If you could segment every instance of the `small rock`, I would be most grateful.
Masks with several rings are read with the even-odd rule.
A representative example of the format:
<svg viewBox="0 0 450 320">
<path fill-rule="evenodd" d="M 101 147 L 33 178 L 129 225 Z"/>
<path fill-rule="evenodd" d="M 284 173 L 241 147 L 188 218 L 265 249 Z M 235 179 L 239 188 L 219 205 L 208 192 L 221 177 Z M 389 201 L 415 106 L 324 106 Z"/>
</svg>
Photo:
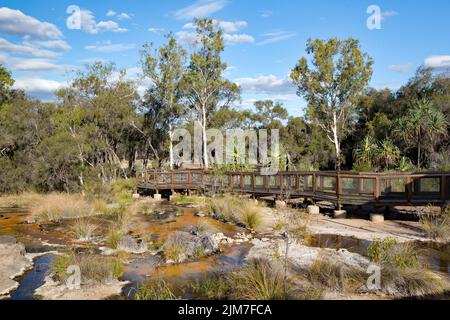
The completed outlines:
<svg viewBox="0 0 450 320">
<path fill-rule="evenodd" d="M 197 217 L 204 218 L 206 215 L 203 213 L 200 212 L 196 214 Z"/>
</svg>

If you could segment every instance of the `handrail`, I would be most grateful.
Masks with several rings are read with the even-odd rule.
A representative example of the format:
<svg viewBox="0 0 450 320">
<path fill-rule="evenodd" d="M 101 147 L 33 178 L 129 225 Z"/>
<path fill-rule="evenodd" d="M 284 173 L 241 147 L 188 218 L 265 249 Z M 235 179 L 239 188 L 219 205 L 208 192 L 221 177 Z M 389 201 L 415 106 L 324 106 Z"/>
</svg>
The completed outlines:
<svg viewBox="0 0 450 320">
<path fill-rule="evenodd" d="M 186 190 L 215 188 L 220 191 L 242 192 L 257 194 L 270 194 L 278 196 L 288 194 L 294 197 L 308 197 L 314 199 L 346 203 L 363 203 L 379 205 L 390 205 L 401 204 L 410 205 L 432 203 L 444 203 L 449 200 L 450 188 L 450 172 L 410 173 L 383 173 L 321 171 L 312 172 L 302 171 L 283 171 L 269 177 L 258 172 L 230 172 L 218 174 L 212 171 L 198 170 L 173 170 L 169 171 L 149 170 L 144 173 L 144 179 L 138 187 L 142 189 L 165 190 Z"/>
</svg>

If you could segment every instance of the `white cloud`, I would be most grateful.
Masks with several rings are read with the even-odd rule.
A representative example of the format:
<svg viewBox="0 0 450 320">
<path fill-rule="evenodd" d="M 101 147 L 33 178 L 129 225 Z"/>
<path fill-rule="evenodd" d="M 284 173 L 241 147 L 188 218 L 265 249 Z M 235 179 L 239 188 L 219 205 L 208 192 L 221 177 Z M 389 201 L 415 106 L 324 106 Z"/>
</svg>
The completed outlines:
<svg viewBox="0 0 450 320">
<path fill-rule="evenodd" d="M 117 14 L 117 19 L 122 20 L 126 20 L 131 19 L 132 14 L 129 14 L 124 12 L 122 13 L 118 15 Z"/>
<path fill-rule="evenodd" d="M 135 48 L 135 44 L 128 43 L 120 43 L 114 44 L 110 41 L 107 41 L 103 42 L 97 43 L 94 45 L 89 45 L 84 48 L 87 50 L 97 52 L 106 52 L 104 53 L 111 52 L 117 52 L 129 50 Z"/>
<path fill-rule="evenodd" d="M 388 70 L 395 72 L 404 73 L 405 73 L 411 70 L 412 65 L 410 64 L 393 64 L 388 66 Z"/>
<path fill-rule="evenodd" d="M 256 40 L 250 35 L 244 34 L 232 34 L 224 33 L 223 36 L 224 42 L 227 44 L 248 43 L 252 43 Z M 194 45 L 200 41 L 196 33 L 192 32 L 180 31 L 175 34 L 178 40 L 185 43 L 189 45 Z"/>
<path fill-rule="evenodd" d="M 14 88 L 26 91 L 27 92 L 36 94 L 37 93 L 51 93 L 63 87 L 63 85 L 59 82 L 52 80 L 41 79 L 39 78 L 26 77 L 24 78 L 20 78 L 15 80 Z"/>
<path fill-rule="evenodd" d="M 224 37 L 224 41 L 229 44 L 242 43 L 252 43 L 256 40 L 251 36 L 246 34 L 226 34 L 225 32 Z"/>
<path fill-rule="evenodd" d="M 213 22 L 215 25 L 223 29 L 225 32 L 232 33 L 236 32 L 248 26 L 248 23 L 245 21 L 233 21 L 235 22 L 229 21 L 222 21 L 214 19 Z M 195 27 L 194 23 L 188 23 L 183 26 L 183 29 L 195 29 Z"/>
<path fill-rule="evenodd" d="M 102 21 L 97 24 L 97 26 L 98 30 L 102 30 L 109 31 L 117 33 L 120 33 L 128 31 L 128 30 L 124 28 L 120 28 L 117 22 L 115 22 L 110 20 L 108 21 Z"/>
<path fill-rule="evenodd" d="M 7 60 L 6 56 L 0 54 L 0 64 L 6 64 Z"/>
<path fill-rule="evenodd" d="M 42 49 L 37 48 L 33 46 L 16 44 L 11 43 L 4 39 L 0 38 L 0 51 L 7 53 L 11 53 L 21 55 L 33 56 L 39 58 L 52 58 L 58 56 L 58 53 L 53 51 Z"/>
<path fill-rule="evenodd" d="M 7 34 L 16 36 L 33 38 L 40 39 L 58 39 L 62 37 L 61 31 L 53 24 L 40 21 L 33 17 L 25 15 L 20 11 L 11 9 L 3 6 L 0 10 L 0 32 Z"/>
<path fill-rule="evenodd" d="M 28 46 L 32 46 L 44 48 L 57 50 L 62 51 L 68 51 L 72 48 L 71 47 L 66 41 L 62 40 L 49 40 L 45 41 L 24 41 L 23 44 Z"/>
<path fill-rule="evenodd" d="M 273 14 L 273 12 L 269 10 L 263 10 L 265 11 L 261 11 L 261 17 L 263 18 L 267 18 L 272 16 Z"/>
<path fill-rule="evenodd" d="M 248 77 L 235 79 L 234 81 L 241 86 L 243 93 L 260 94 L 295 94 L 296 90 L 295 86 L 291 82 L 288 78 L 282 79 L 279 78 L 274 75 L 261 75 L 256 77 Z"/>
<path fill-rule="evenodd" d="M 450 55 L 432 55 L 434 56 L 427 57 L 424 62 L 424 66 L 436 69 L 441 69 L 450 68 Z"/>
<path fill-rule="evenodd" d="M 181 9 L 175 12 L 175 18 L 180 19 L 184 19 L 203 18 L 208 16 L 213 13 L 217 12 L 223 9 L 227 3 L 227 0 L 200 0 L 187 7 Z"/>
<path fill-rule="evenodd" d="M 20 60 L 14 60 L 13 62 L 14 66 L 14 70 L 23 71 L 46 71 L 59 70 L 63 68 L 63 66 L 58 64 L 53 61 L 45 59 L 22 59 L 24 60 L 18 59 Z"/>
<path fill-rule="evenodd" d="M 281 32 L 275 32 L 263 34 L 263 37 L 267 38 L 257 43 L 257 45 L 264 45 L 276 43 L 281 41 L 286 40 L 295 36 L 296 34 L 283 31 L 279 31 Z"/>
<path fill-rule="evenodd" d="M 100 31 L 121 32 L 125 32 L 129 30 L 119 27 L 118 23 L 110 20 L 106 21 L 101 21 L 97 23 L 95 18 L 91 11 L 83 9 L 79 11 L 80 25 L 81 30 L 90 34 L 96 34 Z M 72 21 L 76 21 L 78 12 L 74 12 L 71 16 L 68 17 L 66 21 L 69 28 L 73 29 L 73 27 L 70 27 Z M 108 12 L 109 13 L 111 16 L 112 12 Z"/>
<path fill-rule="evenodd" d="M 112 10 L 108 10 L 108 13 L 107 11 L 106 16 L 111 17 L 115 16 L 117 13 L 116 12 Z"/>
<path fill-rule="evenodd" d="M 198 42 L 198 38 L 196 33 L 183 31 L 180 31 L 175 34 L 177 38 L 179 41 L 189 45 L 194 45 Z"/>
<path fill-rule="evenodd" d="M 156 33 L 160 33 L 165 31 L 165 29 L 163 28 L 150 27 L 148 30 L 149 32 Z"/>
</svg>

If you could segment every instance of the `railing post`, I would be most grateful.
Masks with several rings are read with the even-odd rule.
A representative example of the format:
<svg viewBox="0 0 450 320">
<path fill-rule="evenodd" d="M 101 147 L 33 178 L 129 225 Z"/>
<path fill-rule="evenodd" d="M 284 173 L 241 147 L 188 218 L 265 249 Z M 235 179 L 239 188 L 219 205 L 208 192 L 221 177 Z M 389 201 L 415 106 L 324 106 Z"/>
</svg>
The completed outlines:
<svg viewBox="0 0 450 320">
<path fill-rule="evenodd" d="M 447 183 L 447 179 L 446 175 L 443 174 L 441 177 L 441 181 L 440 186 L 441 190 L 441 199 L 444 204 L 447 199 L 447 194 L 448 188 Z"/>
<path fill-rule="evenodd" d="M 406 179 L 406 198 L 409 204 L 410 202 L 411 204 L 412 196 L 412 180 L 411 176 L 408 176 Z"/>
<path fill-rule="evenodd" d="M 378 205 L 381 195 L 381 190 L 380 181 L 380 177 L 378 176 L 376 176 L 375 181 L 375 194 L 376 202 Z"/>
</svg>

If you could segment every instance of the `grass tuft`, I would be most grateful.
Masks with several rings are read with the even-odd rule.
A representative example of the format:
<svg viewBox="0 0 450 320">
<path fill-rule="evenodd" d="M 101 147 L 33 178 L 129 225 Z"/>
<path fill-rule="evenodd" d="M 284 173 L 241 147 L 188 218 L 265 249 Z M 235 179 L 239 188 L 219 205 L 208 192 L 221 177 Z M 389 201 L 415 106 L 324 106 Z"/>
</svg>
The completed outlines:
<svg viewBox="0 0 450 320">
<path fill-rule="evenodd" d="M 139 286 L 139 287 L 134 297 L 135 300 L 176 300 L 176 297 L 171 287 L 164 281 L 158 282 L 150 282 Z"/>
</svg>

